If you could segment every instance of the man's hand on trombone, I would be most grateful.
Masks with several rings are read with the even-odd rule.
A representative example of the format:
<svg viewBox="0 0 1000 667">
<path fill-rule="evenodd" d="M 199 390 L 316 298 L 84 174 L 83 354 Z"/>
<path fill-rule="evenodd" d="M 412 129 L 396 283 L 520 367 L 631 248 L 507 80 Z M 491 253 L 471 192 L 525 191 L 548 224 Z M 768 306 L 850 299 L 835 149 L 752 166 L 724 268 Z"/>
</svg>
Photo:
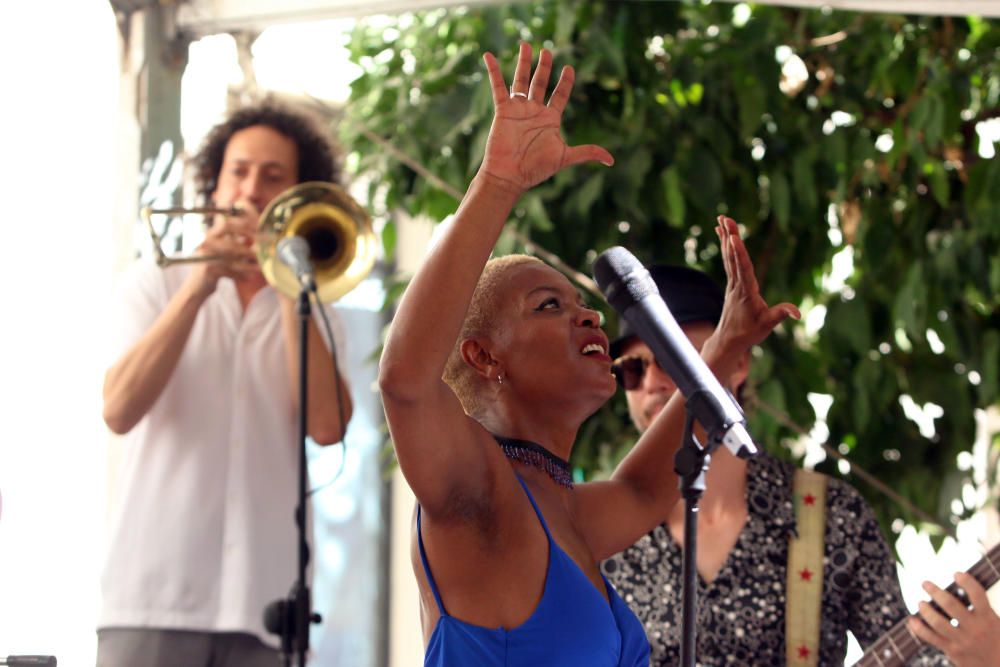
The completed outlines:
<svg viewBox="0 0 1000 667">
<path fill-rule="evenodd" d="M 196 251 L 196 256 L 219 257 L 217 260 L 194 263 L 191 278 L 206 296 L 214 291 L 220 278 L 227 277 L 237 281 L 260 276 L 255 247 L 255 243 L 260 212 L 251 201 L 241 200 L 233 203 L 238 212 L 234 215 L 215 214 L 211 227 L 207 231 L 204 239 Z"/>
</svg>

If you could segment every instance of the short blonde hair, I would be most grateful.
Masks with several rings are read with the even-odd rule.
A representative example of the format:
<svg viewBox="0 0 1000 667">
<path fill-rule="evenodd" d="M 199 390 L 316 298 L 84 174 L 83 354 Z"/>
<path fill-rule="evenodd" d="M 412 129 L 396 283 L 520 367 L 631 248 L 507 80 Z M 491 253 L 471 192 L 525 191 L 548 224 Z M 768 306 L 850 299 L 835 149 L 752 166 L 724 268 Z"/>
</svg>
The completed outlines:
<svg viewBox="0 0 1000 667">
<path fill-rule="evenodd" d="M 488 335 L 496 327 L 500 313 L 499 287 L 512 268 L 530 263 L 545 264 L 535 257 L 521 254 L 512 254 L 491 259 L 486 263 L 473 294 L 461 331 L 445 366 L 443 379 L 451 388 L 459 399 L 466 413 L 474 417 L 478 416 L 489 397 L 483 395 L 484 381 L 462 358 L 461 345 L 467 339 Z"/>
</svg>

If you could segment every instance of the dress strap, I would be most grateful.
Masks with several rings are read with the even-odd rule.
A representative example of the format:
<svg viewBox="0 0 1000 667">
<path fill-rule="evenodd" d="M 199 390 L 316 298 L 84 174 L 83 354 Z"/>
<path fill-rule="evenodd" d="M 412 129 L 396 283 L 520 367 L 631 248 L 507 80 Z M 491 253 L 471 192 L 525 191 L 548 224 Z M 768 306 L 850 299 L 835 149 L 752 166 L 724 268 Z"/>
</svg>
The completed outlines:
<svg viewBox="0 0 1000 667">
<path fill-rule="evenodd" d="M 422 564 L 427 580 L 435 599 L 440 615 L 444 617 L 448 615 L 444 605 L 438 588 L 427 558 L 422 535 L 422 520 L 421 507 L 417 503 L 417 522 L 418 546 Z M 516 476 L 532 505 L 550 544 L 552 541 L 552 537 L 544 517 L 527 485 L 520 476 Z"/>
<path fill-rule="evenodd" d="M 444 606 L 435 580 L 428 562 L 422 537 L 421 522 L 421 507 L 417 503 L 417 520 L 418 542 L 419 551 L 424 571 L 437 605 L 440 616 L 448 616 L 447 612 Z"/>
<path fill-rule="evenodd" d="M 520 483 L 533 507 L 536 514 L 544 530 L 549 541 L 552 542 L 552 537 L 545 519 L 528 487 L 520 475 L 515 475 Z"/>
</svg>

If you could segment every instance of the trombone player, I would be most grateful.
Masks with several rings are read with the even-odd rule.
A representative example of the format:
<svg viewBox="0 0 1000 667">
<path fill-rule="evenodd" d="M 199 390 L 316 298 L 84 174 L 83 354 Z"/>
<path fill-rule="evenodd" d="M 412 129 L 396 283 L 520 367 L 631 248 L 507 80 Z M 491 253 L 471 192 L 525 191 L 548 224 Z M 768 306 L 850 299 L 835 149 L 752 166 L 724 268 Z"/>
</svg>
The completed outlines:
<svg viewBox="0 0 1000 667">
<path fill-rule="evenodd" d="M 120 290 L 113 332 L 114 358 L 105 375 L 103 418 L 111 430 L 124 436 L 123 458 L 103 577 L 97 664 L 101 666 L 278 666 L 278 637 L 265 634 L 261 615 L 266 604 L 286 595 L 295 571 L 295 507 L 297 478 L 299 322 L 295 302 L 267 283 L 253 249 L 261 213 L 281 193 L 304 181 L 339 182 L 341 153 L 319 121 L 270 100 L 239 110 L 211 130 L 195 159 L 197 193 L 213 206 L 234 213 L 214 215 L 197 255 L 222 259 L 161 267 L 148 262 L 135 265 Z M 308 434 L 321 446 L 341 441 L 352 410 L 347 386 L 314 321 L 308 330 Z M 335 332 L 341 327 L 332 310 L 327 308 Z"/>
</svg>

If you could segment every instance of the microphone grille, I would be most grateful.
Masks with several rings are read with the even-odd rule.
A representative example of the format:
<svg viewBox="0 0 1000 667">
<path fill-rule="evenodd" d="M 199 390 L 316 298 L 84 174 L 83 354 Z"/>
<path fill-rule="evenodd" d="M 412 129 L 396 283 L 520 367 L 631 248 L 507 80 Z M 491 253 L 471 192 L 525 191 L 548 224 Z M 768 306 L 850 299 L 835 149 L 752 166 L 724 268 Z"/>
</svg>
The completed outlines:
<svg viewBox="0 0 1000 667">
<path fill-rule="evenodd" d="M 619 277 L 633 272 L 636 265 L 642 269 L 641 265 L 631 252 L 620 246 L 614 246 L 601 253 L 593 263 L 593 274 L 596 281 L 603 291 Z"/>
<path fill-rule="evenodd" d="M 605 297 L 614 308 L 620 311 L 632 304 L 652 294 L 659 294 L 655 283 L 647 270 L 633 254 L 621 246 L 614 246 L 601 253 L 593 263 L 593 274 Z"/>
<path fill-rule="evenodd" d="M 309 249 L 308 242 L 302 237 L 297 235 L 283 237 L 278 243 L 277 248 L 279 252 L 284 252 L 305 253 L 308 257 Z"/>
</svg>

